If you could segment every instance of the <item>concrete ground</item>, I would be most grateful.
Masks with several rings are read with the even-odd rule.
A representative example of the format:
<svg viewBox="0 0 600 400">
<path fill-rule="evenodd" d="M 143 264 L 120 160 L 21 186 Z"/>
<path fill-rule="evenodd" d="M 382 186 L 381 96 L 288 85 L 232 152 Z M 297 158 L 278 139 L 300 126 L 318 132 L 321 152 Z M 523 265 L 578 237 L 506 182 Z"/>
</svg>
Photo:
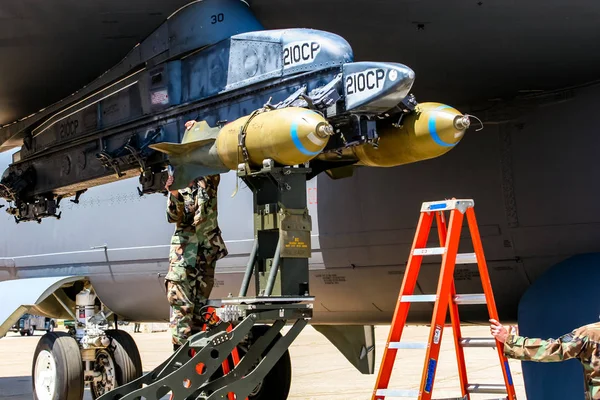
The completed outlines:
<svg viewBox="0 0 600 400">
<path fill-rule="evenodd" d="M 309 326 L 302 333 L 290 348 L 293 368 L 293 378 L 289 399 L 320 400 L 339 400 L 370 399 L 377 375 L 363 375 L 356 371 L 326 338 Z M 12 333 L 0 340 L 0 400 L 32 400 L 31 379 L 31 365 L 33 353 L 42 332 L 37 332 L 34 337 L 25 337 Z M 434 398 L 443 398 L 460 395 L 459 386 L 451 329 L 446 328 L 443 335 L 442 348 L 434 386 Z M 503 383 L 496 350 L 485 348 L 466 348 L 465 353 L 470 383 Z M 389 388 L 417 389 L 420 382 L 425 354 L 425 350 L 398 350 L 396 365 Z M 169 355 L 172 349 L 168 332 L 151 333 L 132 333 L 140 350 L 145 372 L 153 369 Z M 376 374 L 378 370 L 390 326 L 379 326 L 375 328 L 376 338 Z M 521 371 L 520 361 L 509 360 L 518 399 L 526 399 Z M 403 341 L 424 341 L 428 336 L 429 328 L 411 326 L 404 329 Z M 489 328 L 485 326 L 463 327 L 463 337 L 489 337 Z M 472 400 L 498 398 L 502 395 L 471 395 Z M 91 399 L 90 392 L 86 390 L 85 400 Z M 124 328 L 132 332 L 133 324 Z"/>
</svg>

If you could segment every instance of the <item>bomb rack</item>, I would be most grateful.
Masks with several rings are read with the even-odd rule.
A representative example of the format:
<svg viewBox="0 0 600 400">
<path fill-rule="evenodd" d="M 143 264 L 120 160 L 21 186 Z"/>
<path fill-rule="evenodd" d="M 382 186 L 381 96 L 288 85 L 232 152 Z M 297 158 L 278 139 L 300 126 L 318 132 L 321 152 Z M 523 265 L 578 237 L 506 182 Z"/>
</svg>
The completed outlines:
<svg viewBox="0 0 600 400">
<path fill-rule="evenodd" d="M 272 160 L 265 160 L 261 170 L 253 172 L 241 163 L 236 174 L 253 191 L 255 240 L 238 297 L 211 301 L 207 309 L 205 330 L 196 333 L 168 359 L 152 371 L 133 381 L 101 396 L 99 400 L 129 400 L 138 399 L 159 400 L 170 392 L 172 400 L 184 400 L 244 399 L 260 384 L 282 357 L 312 317 L 314 297 L 310 296 L 308 263 L 311 253 L 310 239 L 311 221 L 307 206 L 306 182 L 311 170 L 307 168 L 275 167 Z M 272 325 L 258 335 L 252 335 L 253 329 L 259 323 Z M 280 333 L 285 324 L 294 322 L 285 336 Z M 247 296 L 253 276 L 255 296 Z M 247 351 L 238 358 L 238 352 Z"/>
</svg>

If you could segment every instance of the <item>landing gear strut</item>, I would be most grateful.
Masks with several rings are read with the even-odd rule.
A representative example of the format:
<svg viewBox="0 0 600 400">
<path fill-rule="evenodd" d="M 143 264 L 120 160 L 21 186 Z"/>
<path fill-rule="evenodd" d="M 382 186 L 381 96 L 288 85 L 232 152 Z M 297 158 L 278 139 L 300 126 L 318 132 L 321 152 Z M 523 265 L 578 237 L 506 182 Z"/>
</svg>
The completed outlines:
<svg viewBox="0 0 600 400">
<path fill-rule="evenodd" d="M 193 399 L 198 400 L 232 399 L 285 400 L 288 396 L 291 379 L 291 368 L 288 349 L 312 317 L 314 297 L 309 295 L 308 260 L 311 254 L 310 245 L 311 220 L 306 205 L 306 181 L 310 168 L 274 167 L 272 160 L 265 160 L 260 171 L 252 172 L 242 163 L 238 169 L 238 175 L 254 193 L 255 242 L 240 291 L 239 296 L 208 302 L 215 311 L 206 321 L 206 330 L 195 334 L 170 357 L 153 371 L 100 397 L 99 400 L 130 400 L 137 399 L 158 400 L 171 392 L 173 400 Z M 247 296 L 252 274 L 255 282 L 256 297 Z M 287 322 L 294 323 L 285 336 L 279 333 Z M 233 358 L 233 365 L 219 373 L 219 368 Z M 235 351 L 241 356 L 237 364 L 232 356 Z"/>
</svg>

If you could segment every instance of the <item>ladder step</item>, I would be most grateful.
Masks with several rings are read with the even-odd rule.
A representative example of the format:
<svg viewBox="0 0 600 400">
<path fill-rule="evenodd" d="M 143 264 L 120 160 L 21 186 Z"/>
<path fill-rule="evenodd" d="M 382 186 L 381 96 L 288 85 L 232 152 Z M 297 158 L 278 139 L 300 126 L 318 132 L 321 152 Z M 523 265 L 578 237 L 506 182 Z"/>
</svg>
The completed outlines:
<svg viewBox="0 0 600 400">
<path fill-rule="evenodd" d="M 493 394 L 507 394 L 506 386 L 503 384 L 469 384 L 466 390 L 470 393 Z"/>
<path fill-rule="evenodd" d="M 418 397 L 418 390 L 408 390 L 386 389 L 377 389 L 376 396 L 394 397 L 409 398 Z M 466 400 L 467 396 L 462 397 L 442 398 L 432 399 L 433 400 Z M 506 400 L 506 398 L 498 398 L 496 399 L 488 399 L 491 400 Z M 473 384 L 469 386 L 474 386 Z"/>
<path fill-rule="evenodd" d="M 457 209 L 463 212 L 470 207 L 474 207 L 474 201 L 471 199 L 452 199 L 454 200 L 435 201 L 422 203 L 421 212 L 440 211 L 448 210 Z"/>
<path fill-rule="evenodd" d="M 414 249 L 413 255 L 421 256 L 438 255 L 443 255 L 446 251 L 446 247 L 436 247 L 434 248 L 422 248 Z M 476 254 L 474 253 L 458 253 L 456 259 L 455 264 L 473 264 L 477 263 Z"/>
<path fill-rule="evenodd" d="M 486 297 L 485 299 L 485 294 L 457 294 L 459 295 L 455 295 L 454 300 L 456 304 L 468 305 L 475 304 L 487 304 Z"/>
<path fill-rule="evenodd" d="M 457 304 L 486 304 L 485 294 L 458 294 L 454 296 L 454 302 Z M 405 303 L 408 302 L 435 302 L 437 295 L 405 295 L 401 297 L 400 301 Z"/>
<path fill-rule="evenodd" d="M 476 254 L 474 253 L 459 253 L 461 254 L 457 254 L 457 256 L 455 264 L 472 264 L 477 263 Z"/>
<path fill-rule="evenodd" d="M 406 295 L 402 296 L 400 301 L 403 302 L 431 302 L 435 302 L 437 296 L 435 295 Z"/>
<path fill-rule="evenodd" d="M 426 256 L 429 255 L 440 255 L 445 253 L 446 249 L 445 247 L 436 247 L 434 248 L 424 248 L 414 249 L 413 254 L 414 255 Z"/>
<path fill-rule="evenodd" d="M 388 346 L 388 348 L 399 349 L 426 349 L 429 345 L 425 342 L 390 342 Z"/>
<path fill-rule="evenodd" d="M 419 395 L 419 391 L 417 390 L 407 390 L 387 389 L 378 389 L 376 392 L 376 396 L 397 397 L 411 397 L 411 398 L 420 396 Z"/>
<path fill-rule="evenodd" d="M 412 397 L 418 397 L 418 390 L 406 390 L 384 389 L 378 389 L 375 396 L 396 397 L 405 397 L 403 398 Z M 431 399 L 434 400 L 466 400 L 467 396 L 462 397 L 442 398 Z M 489 399 L 487 400 L 507 400 L 504 396 L 503 398 L 499 398 Z"/>
<path fill-rule="evenodd" d="M 496 340 L 492 338 L 462 338 L 460 341 L 461 346 L 464 347 L 496 347 Z"/>
<path fill-rule="evenodd" d="M 434 400 L 467 400 L 467 396 L 465 395 L 464 397 L 459 397 L 445 398 L 441 399 L 443 398 L 431 399 Z M 507 400 L 505 399 L 499 399 L 502 400 Z"/>
</svg>

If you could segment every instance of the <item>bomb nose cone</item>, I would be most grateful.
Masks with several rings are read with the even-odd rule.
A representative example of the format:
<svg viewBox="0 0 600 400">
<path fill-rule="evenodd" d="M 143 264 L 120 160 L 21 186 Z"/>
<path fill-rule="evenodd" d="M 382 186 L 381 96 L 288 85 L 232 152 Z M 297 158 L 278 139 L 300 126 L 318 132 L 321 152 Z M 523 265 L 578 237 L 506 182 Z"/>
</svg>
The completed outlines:
<svg viewBox="0 0 600 400">
<path fill-rule="evenodd" d="M 416 134 L 426 134 L 437 146 L 444 147 L 453 147 L 461 140 L 465 132 L 470 126 L 470 121 L 469 117 L 462 114 L 457 110 L 447 105 L 436 103 L 422 103 L 417 106 L 419 114 L 420 112 L 419 120 L 416 125 Z"/>
</svg>

